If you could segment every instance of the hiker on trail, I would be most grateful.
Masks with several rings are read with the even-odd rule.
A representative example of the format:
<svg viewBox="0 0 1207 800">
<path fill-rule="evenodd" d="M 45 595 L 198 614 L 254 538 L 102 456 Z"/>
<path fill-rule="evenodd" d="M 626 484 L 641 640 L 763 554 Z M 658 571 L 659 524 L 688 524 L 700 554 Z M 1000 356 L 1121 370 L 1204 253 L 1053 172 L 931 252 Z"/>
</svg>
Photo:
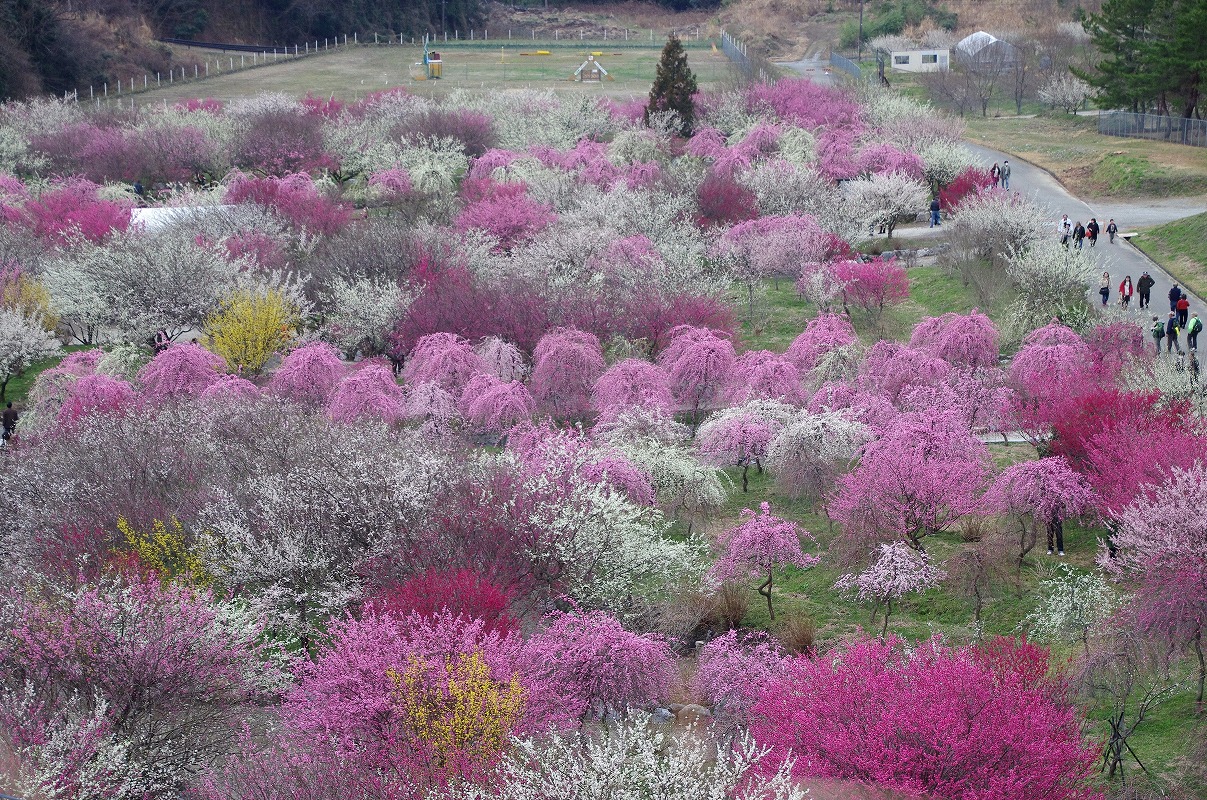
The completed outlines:
<svg viewBox="0 0 1207 800">
<path fill-rule="evenodd" d="M 1153 323 L 1150 332 L 1155 342 L 1156 354 L 1159 357 L 1161 353 L 1161 342 L 1165 335 L 1166 330 L 1165 325 L 1155 314 L 1152 318 Z"/>
<path fill-rule="evenodd" d="M 1177 304 L 1182 296 L 1182 291 L 1177 283 L 1175 283 L 1169 292 L 1168 297 L 1170 304 L 1170 311 L 1174 313 L 1177 309 Z"/>
<path fill-rule="evenodd" d="M 990 172 L 995 186 L 996 187 L 1000 184 L 1001 178 L 1001 169 L 997 162 L 994 162 Z"/>
<path fill-rule="evenodd" d="M 1080 250 L 1082 249 L 1083 241 L 1086 235 L 1086 228 L 1078 221 L 1074 226 L 1072 235 L 1075 249 Z"/>
<path fill-rule="evenodd" d="M 1197 337 L 1203 328 L 1203 324 L 1196 311 L 1190 317 L 1186 326 L 1188 347 L 1193 354 L 1197 349 Z"/>
<path fill-rule="evenodd" d="M 1182 351 L 1178 340 L 1179 330 L 1177 323 L 1175 312 L 1170 311 L 1165 327 L 1166 349 L 1166 354 L 1175 350 L 1180 355 Z"/>
<path fill-rule="evenodd" d="M 1058 234 L 1061 244 L 1067 248 L 1069 245 L 1069 241 L 1072 234 L 1073 228 L 1072 222 L 1068 218 L 1067 214 L 1063 214 L 1061 219 L 1058 223 Z"/>
<path fill-rule="evenodd" d="M 1095 218 L 1091 218 L 1090 222 L 1086 227 L 1086 236 L 1090 243 L 1090 247 L 1092 248 L 1096 246 L 1096 241 L 1100 232 L 1100 228 Z"/>
<path fill-rule="evenodd" d="M 941 210 L 941 205 L 939 200 L 937 197 L 930 203 L 930 227 L 941 226 L 940 214 Z"/>
<path fill-rule="evenodd" d="M 1189 312 L 1189 301 L 1187 295 L 1182 295 L 1176 303 L 1176 315 L 1179 328 L 1187 328 Z"/>
<path fill-rule="evenodd" d="M 1010 189 L 1010 183 L 1011 167 L 1008 159 L 1005 159 L 1000 170 L 1001 186 L 1004 189 Z"/>
<path fill-rule="evenodd" d="M 1103 272 L 1099 292 L 1101 299 L 1101 303 L 1104 308 L 1107 306 L 1110 292 L 1111 280 L 1108 272 Z"/>
<path fill-rule="evenodd" d="M 3 431 L 2 438 L 5 443 L 14 435 L 16 425 L 19 419 L 18 413 L 13 407 L 13 403 L 9 401 L 1 416 L 2 418 Z"/>
<path fill-rule="evenodd" d="M 1120 304 L 1122 308 L 1126 310 L 1129 306 L 1131 298 L 1133 294 L 1133 285 L 1129 274 L 1124 279 L 1119 286 Z"/>
<path fill-rule="evenodd" d="M 1106 231 L 1109 237 L 1110 244 L 1114 244 L 1115 239 L 1118 229 L 1112 217 L 1109 221 L 1106 227 Z"/>
<path fill-rule="evenodd" d="M 1189 361 L 1190 381 L 1192 385 L 1198 383 L 1199 373 L 1199 361 L 1198 363 L 1196 352 L 1192 349 L 1189 354 Z"/>
<path fill-rule="evenodd" d="M 1149 307 L 1151 298 L 1151 291 L 1156 282 L 1145 270 L 1138 280 L 1136 287 L 1139 298 L 1139 308 L 1144 309 Z"/>
</svg>

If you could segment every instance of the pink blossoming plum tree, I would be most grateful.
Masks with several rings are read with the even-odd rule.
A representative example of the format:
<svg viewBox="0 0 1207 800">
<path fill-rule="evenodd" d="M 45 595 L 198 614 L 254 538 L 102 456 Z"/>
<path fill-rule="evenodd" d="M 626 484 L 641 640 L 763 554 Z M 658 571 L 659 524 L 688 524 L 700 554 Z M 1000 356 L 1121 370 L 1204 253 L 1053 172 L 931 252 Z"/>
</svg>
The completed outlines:
<svg viewBox="0 0 1207 800">
<path fill-rule="evenodd" d="M 592 334 L 569 328 L 556 328 L 545 334 L 538 343 L 533 355 L 534 363 L 531 380 L 533 397 L 541 407 L 558 417 L 574 418 L 583 416 L 589 409 L 592 388 L 605 370 L 602 348 L 597 337 Z"/>
<path fill-rule="evenodd" d="M 766 599 L 770 619 L 775 619 L 772 597 L 774 571 L 777 567 L 794 566 L 804 570 L 819 563 L 818 557 L 803 552 L 801 538 L 813 539 L 812 535 L 793 522 L 771 515 L 769 503 L 762 503 L 757 514 L 749 509 L 742 510 L 742 524 L 724 533 L 721 539 L 723 555 L 709 572 L 715 580 L 723 581 L 739 577 L 766 577 L 765 581 L 757 589 Z"/>
<path fill-rule="evenodd" d="M 595 383 L 592 393 L 592 409 L 603 419 L 611 419 L 635 407 L 668 412 L 675 404 L 671 394 L 668 377 L 664 369 L 650 362 L 639 359 L 626 359 L 607 368 Z"/>
<path fill-rule="evenodd" d="M 910 547 L 905 542 L 897 541 L 880 545 L 874 560 L 863 572 L 856 574 L 845 574 L 834 584 L 834 588 L 853 592 L 861 601 L 874 603 L 871 621 L 873 625 L 881 605 L 886 609 L 881 637 L 886 638 L 894 601 L 912 593 L 919 593 L 938 585 L 947 575 L 944 571 L 932 565 L 927 555 Z"/>
<path fill-rule="evenodd" d="M 659 356 L 659 365 L 667 370 L 672 395 L 681 408 L 691 411 L 693 429 L 698 425 L 700 412 L 709 408 L 729 381 L 736 357 L 732 342 L 714 331 L 686 326 L 680 326 L 672 331 L 670 343 Z"/>
<path fill-rule="evenodd" d="M 335 350 L 325 343 L 314 342 L 295 349 L 286 356 L 268 384 L 269 391 L 302 403 L 322 406 L 328 403 L 344 373 L 344 366 Z"/>
<path fill-rule="evenodd" d="M 198 396 L 219 379 L 219 371 L 225 367 L 223 359 L 203 347 L 190 344 L 172 345 L 153 358 L 138 374 L 143 396 L 155 403 L 160 403 L 173 399 Z"/>
<path fill-rule="evenodd" d="M 332 419 L 341 422 L 350 422 L 367 418 L 379 419 L 388 423 L 396 422 L 404 417 L 403 391 L 395 379 L 391 369 L 380 364 L 370 363 L 344 378 L 336 387 L 329 404 L 328 413 Z"/>
<path fill-rule="evenodd" d="M 1052 554 L 1054 546 L 1063 555 L 1063 524 L 1065 520 L 1083 515 L 1097 508 L 1097 498 L 1085 478 L 1073 470 L 1064 458 L 1058 456 L 1013 464 L 999 475 L 985 497 L 986 507 L 1009 517 L 1018 529 L 1018 568 L 1020 575 L 1024 558 L 1036 544 L 1040 527 L 1047 533 L 1048 553 Z"/>
</svg>

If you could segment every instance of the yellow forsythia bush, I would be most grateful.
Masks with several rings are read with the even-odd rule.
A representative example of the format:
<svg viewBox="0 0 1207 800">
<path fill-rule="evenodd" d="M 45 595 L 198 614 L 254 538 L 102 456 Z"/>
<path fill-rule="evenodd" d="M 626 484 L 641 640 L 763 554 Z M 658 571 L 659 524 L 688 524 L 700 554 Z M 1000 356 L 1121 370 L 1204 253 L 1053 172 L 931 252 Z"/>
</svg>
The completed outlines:
<svg viewBox="0 0 1207 800">
<path fill-rule="evenodd" d="M 443 675 L 424 661 L 414 658 L 403 672 L 392 668 L 387 672 L 394 686 L 394 697 L 404 725 L 415 738 L 429 747 L 437 763 L 446 765 L 452 761 L 478 763 L 488 760 L 500 752 L 507 742 L 511 730 L 523 715 L 526 700 L 525 691 L 516 675 L 505 683 L 492 679 L 488 665 L 480 650 L 448 660 Z"/>
<path fill-rule="evenodd" d="M 117 526 L 128 546 L 137 556 L 142 565 L 158 574 L 164 580 L 178 578 L 191 585 L 199 587 L 209 586 L 213 579 L 205 568 L 200 554 L 188 546 L 182 524 L 175 518 L 168 521 L 154 520 L 150 531 L 144 532 L 137 529 L 124 517 L 118 517 Z"/>
<path fill-rule="evenodd" d="M 224 300 L 220 308 L 206 320 L 205 329 L 209 337 L 209 349 L 224 359 L 233 373 L 258 374 L 272 355 L 288 344 L 293 338 L 293 328 L 297 322 L 298 310 L 281 292 L 274 290 L 255 292 L 245 290 L 237 292 Z"/>
</svg>

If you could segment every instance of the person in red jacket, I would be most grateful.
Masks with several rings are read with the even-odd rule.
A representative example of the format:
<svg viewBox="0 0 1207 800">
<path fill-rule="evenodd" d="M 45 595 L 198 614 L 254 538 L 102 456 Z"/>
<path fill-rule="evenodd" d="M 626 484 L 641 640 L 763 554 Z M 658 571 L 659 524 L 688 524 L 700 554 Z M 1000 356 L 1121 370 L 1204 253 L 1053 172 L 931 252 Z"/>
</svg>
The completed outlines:
<svg viewBox="0 0 1207 800">
<path fill-rule="evenodd" d="M 1189 313 L 1189 300 L 1183 293 L 1176 302 L 1176 317 L 1178 327 L 1184 329 L 1187 325 Z"/>
<path fill-rule="evenodd" d="M 1133 284 L 1129 274 L 1123 280 L 1119 286 L 1120 305 L 1125 309 L 1129 308 L 1130 300 L 1133 294 Z"/>
</svg>

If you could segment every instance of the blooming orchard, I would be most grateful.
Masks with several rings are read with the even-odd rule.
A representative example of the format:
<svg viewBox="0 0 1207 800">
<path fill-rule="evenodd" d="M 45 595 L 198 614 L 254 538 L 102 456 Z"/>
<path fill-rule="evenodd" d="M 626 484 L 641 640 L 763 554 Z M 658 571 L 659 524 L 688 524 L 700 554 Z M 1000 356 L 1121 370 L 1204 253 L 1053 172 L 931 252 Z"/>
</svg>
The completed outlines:
<svg viewBox="0 0 1207 800">
<path fill-rule="evenodd" d="M 605 100 L 529 89 L 428 99 L 395 88 L 351 102 L 275 95 L 101 114 L 51 100 L 0 106 L 0 383 L 21 415 L 0 456 L 0 792 L 39 798 L 242 800 L 611 797 L 802 798 L 811 779 L 938 798 L 1089 798 L 1096 719 L 1050 655 L 1023 635 L 1090 646 L 1119 627 L 1196 661 L 1203 700 L 1202 391 L 1142 358 L 1143 332 L 1124 321 L 1093 325 L 1083 299 L 1090 257 L 1053 248 L 1041 210 L 990 185 L 959 143 L 961 128 L 909 99 L 871 86 L 850 91 L 788 80 L 696 94 L 690 118 Z M 929 263 L 861 254 L 860 245 L 924 212 L 934 192 L 952 216 L 940 268 L 1001 316 L 948 306 L 930 311 L 910 281 L 945 279 Z M 1061 550 L 1067 521 L 1071 568 L 1036 588 L 1041 528 Z M 879 640 L 861 634 L 857 599 L 886 609 Z M 1102 536 L 1101 571 L 1090 571 L 1090 537 L 1073 520 Z M 1019 595 L 998 606 L 1002 562 Z M 1023 431 L 1031 445 L 985 445 L 1008 431 Z"/>
</svg>

